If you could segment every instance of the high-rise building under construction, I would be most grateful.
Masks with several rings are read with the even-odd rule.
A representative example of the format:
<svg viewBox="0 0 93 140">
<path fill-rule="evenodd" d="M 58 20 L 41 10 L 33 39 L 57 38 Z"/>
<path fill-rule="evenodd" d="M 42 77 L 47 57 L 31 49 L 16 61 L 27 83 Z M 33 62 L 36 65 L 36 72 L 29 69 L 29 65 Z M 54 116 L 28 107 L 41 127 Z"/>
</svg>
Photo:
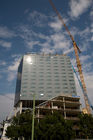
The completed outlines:
<svg viewBox="0 0 93 140">
<path fill-rule="evenodd" d="M 71 63 L 69 57 L 65 55 L 56 55 L 48 54 L 50 55 L 42 54 L 27 54 L 23 56 L 23 57 L 18 68 L 17 80 L 16 87 L 15 102 L 15 106 L 21 101 L 25 102 L 28 101 L 28 102 L 33 100 L 33 94 L 35 94 L 35 99 L 38 103 L 44 101 L 48 100 L 52 98 L 63 94 L 68 95 L 76 95 L 76 90 L 73 72 Z"/>
</svg>

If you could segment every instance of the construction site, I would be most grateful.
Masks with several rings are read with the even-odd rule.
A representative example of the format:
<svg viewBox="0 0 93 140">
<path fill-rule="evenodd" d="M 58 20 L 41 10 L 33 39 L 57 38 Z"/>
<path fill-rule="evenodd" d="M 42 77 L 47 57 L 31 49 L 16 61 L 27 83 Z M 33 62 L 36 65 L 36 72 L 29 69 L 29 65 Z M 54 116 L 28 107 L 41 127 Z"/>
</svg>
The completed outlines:
<svg viewBox="0 0 93 140">
<path fill-rule="evenodd" d="M 31 54 L 29 53 L 25 55 L 21 61 L 18 69 L 18 73 L 15 98 L 15 110 L 17 110 L 16 108 L 20 108 L 20 112 L 22 112 L 22 108 L 27 107 L 31 108 L 33 105 L 33 94 L 36 94 L 35 100 L 36 102 L 36 106 L 51 99 L 51 103 L 52 102 L 52 98 L 62 95 L 69 95 L 71 96 L 76 95 L 77 97 L 75 86 L 73 75 L 74 72 L 75 74 L 75 75 L 81 88 L 85 103 L 84 113 L 91 114 L 93 107 L 88 97 L 86 86 L 82 70 L 82 66 L 79 57 L 79 53 L 81 53 L 81 52 L 68 28 L 64 22 L 63 18 L 62 17 L 51 0 L 49 0 L 50 3 L 53 9 L 56 13 L 59 19 L 64 26 L 71 40 L 72 40 L 74 52 L 75 52 L 76 61 L 78 72 L 74 69 L 73 64 L 71 64 L 70 59 L 65 55 L 61 55 L 63 56 L 56 54 L 57 55 L 48 54 L 50 55 L 42 54 Z M 71 99 L 78 101 L 78 107 L 77 105 L 77 101 L 76 104 L 77 108 L 79 109 L 80 107 L 79 98 L 76 97 L 76 100 L 75 97 Z M 31 89 L 26 91 L 24 87 L 24 89 L 23 90 L 23 86 L 26 87 L 26 84 L 28 84 L 28 85 Z M 30 75 L 29 72 L 32 72 L 31 79 L 29 79 L 33 82 L 31 84 L 28 79 Z M 62 75 L 63 73 L 62 81 L 66 83 L 61 83 L 61 86 L 60 85 L 60 76 Z M 47 83 L 50 87 L 46 85 L 42 85 L 44 84 L 42 83 L 46 84 L 46 81 L 49 81 L 50 83 Z M 59 90 L 58 91 L 57 89 L 55 94 L 55 89 L 51 89 L 54 88 L 60 89 L 62 87 L 63 89 Z M 56 83 L 53 85 L 53 83 L 54 82 L 59 81 L 59 83 Z M 68 77 L 72 77 L 72 79 L 68 79 Z M 70 73 L 72 73 L 72 75 L 67 75 Z M 36 79 L 38 79 L 38 81 L 36 84 Z M 49 90 L 47 91 L 46 89 L 45 91 L 45 87 Z M 70 98 L 72 97 L 69 97 L 68 101 L 70 101 Z M 38 86 L 39 84 L 40 86 L 38 89 L 37 88 Z M 58 79 L 54 79 L 55 76 Z M 37 90 L 34 90 L 32 89 L 36 88 Z M 62 104 L 62 105 L 64 109 L 63 102 Z M 63 60 L 66 58 L 68 60 Z M 36 76 L 37 74 L 36 78 L 35 80 L 35 74 Z M 57 104 L 57 109 L 59 108 Z M 59 60 L 56 59 L 60 59 L 60 63 Z M 62 69 L 60 68 L 58 67 L 62 67 Z M 21 80 L 23 80 L 23 84 L 22 82 Z M 53 82 L 51 83 L 51 79 Z M 52 84 L 53 86 L 53 87 L 50 85 Z M 74 106 L 75 102 L 73 105 L 71 104 L 73 106 Z M 39 73 L 37 76 L 38 71 Z M 25 74 L 29 73 L 28 74 L 28 75 Z M 55 75 L 52 74 L 55 73 Z M 32 87 L 29 86 L 32 85 Z M 69 89 L 71 88 L 72 90 Z M 65 89 L 65 91 L 63 90 L 64 89 Z M 48 96 L 46 95 L 49 94 Z M 68 64 L 68 68 L 67 66 Z M 39 80 L 38 78 L 39 76 Z M 67 84 L 66 82 L 67 80 Z"/>
<path fill-rule="evenodd" d="M 58 112 L 62 115 L 65 120 L 70 120 L 74 122 L 78 122 L 79 120 L 78 116 L 83 113 L 88 115 L 92 114 L 93 107 L 88 97 L 88 95 L 84 78 L 82 67 L 80 60 L 79 55 L 81 51 L 77 45 L 72 34 L 70 32 L 62 17 L 59 12 L 56 8 L 52 1 L 53 0 L 49 0 L 51 6 L 56 14 L 67 32 L 67 33 L 71 40 L 73 45 L 74 53 L 76 60 L 77 70 L 79 71 L 76 71 L 72 63 L 71 62 L 70 57 L 64 54 L 59 55 L 59 54 L 50 54 L 41 53 L 43 54 L 31 53 L 26 53 L 22 58 L 19 65 L 17 75 L 16 89 L 14 105 L 14 112 L 15 110 L 14 116 L 16 116 L 27 110 L 31 110 L 33 115 L 33 121 L 35 117 L 36 118 L 39 124 L 39 121 L 43 118 L 48 115 L 52 115 L 53 113 Z M 82 109 L 82 106 L 81 106 L 79 93 L 77 93 L 76 88 L 75 82 L 74 75 L 76 76 L 77 80 L 82 91 L 83 96 L 85 104 L 85 108 Z"/>
</svg>

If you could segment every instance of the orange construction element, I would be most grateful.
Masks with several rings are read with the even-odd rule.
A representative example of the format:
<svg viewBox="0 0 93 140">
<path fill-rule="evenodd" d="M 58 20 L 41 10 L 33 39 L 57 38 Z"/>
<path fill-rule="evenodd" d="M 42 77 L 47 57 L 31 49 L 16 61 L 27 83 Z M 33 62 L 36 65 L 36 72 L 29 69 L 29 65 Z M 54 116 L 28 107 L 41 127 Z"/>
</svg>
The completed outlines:
<svg viewBox="0 0 93 140">
<path fill-rule="evenodd" d="M 87 91 L 85 83 L 83 74 L 82 69 L 82 68 L 79 57 L 78 52 L 81 53 L 81 52 L 75 41 L 68 28 L 64 22 L 63 18 L 62 17 L 54 5 L 52 1 L 53 0 L 49 0 L 50 3 L 57 15 L 60 21 L 61 21 L 69 35 L 73 43 L 73 45 L 75 53 L 77 66 L 80 78 L 83 88 L 84 92 L 85 92 L 84 96 L 85 103 L 87 112 L 89 114 L 91 114 L 91 110 L 88 100 L 87 96 L 85 96 L 86 93 L 87 95 Z"/>
</svg>

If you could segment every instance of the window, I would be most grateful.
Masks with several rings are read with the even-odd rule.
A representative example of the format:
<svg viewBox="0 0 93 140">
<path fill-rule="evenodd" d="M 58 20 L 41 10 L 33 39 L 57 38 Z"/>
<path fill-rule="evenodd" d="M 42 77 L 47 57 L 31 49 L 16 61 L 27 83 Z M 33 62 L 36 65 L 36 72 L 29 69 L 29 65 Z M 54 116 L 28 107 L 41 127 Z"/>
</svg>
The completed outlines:
<svg viewBox="0 0 93 140">
<path fill-rule="evenodd" d="M 64 63 L 62 61 L 60 64 L 64 65 Z"/>
<path fill-rule="evenodd" d="M 39 75 L 40 78 L 45 76 L 43 75 Z"/>
<path fill-rule="evenodd" d="M 59 72 L 54 72 L 54 74 L 59 74 Z"/>
<path fill-rule="evenodd" d="M 31 81 L 35 81 L 37 79 L 31 79 Z"/>
<path fill-rule="evenodd" d="M 35 93 L 35 91 L 34 90 L 30 90 L 30 93 Z"/>
<path fill-rule="evenodd" d="M 27 91 L 26 90 L 22 90 L 22 93 L 26 93 Z"/>
<path fill-rule="evenodd" d="M 47 89 L 51 89 L 53 87 L 47 87 Z"/>
<path fill-rule="evenodd" d="M 56 65 L 54 65 L 54 67 L 59 67 Z"/>
<path fill-rule="evenodd" d="M 53 61 L 59 61 L 57 59 L 53 59 Z"/>
<path fill-rule="evenodd" d="M 47 67 L 51 67 L 51 65 L 47 65 Z"/>
<path fill-rule="evenodd" d="M 62 92 L 67 93 L 69 92 L 65 90 Z"/>
<path fill-rule="evenodd" d="M 68 88 L 68 86 L 66 85 L 64 85 L 63 89 L 67 90 Z"/>
<path fill-rule="evenodd" d="M 59 81 L 59 79 L 55 79 L 55 81 Z"/>
<path fill-rule="evenodd" d="M 56 75 L 53 77 L 58 78 L 59 78 L 59 75 Z"/>
<path fill-rule="evenodd" d="M 51 85 L 53 83 L 47 83 L 47 85 Z"/>
<path fill-rule="evenodd" d="M 40 64 L 39 67 L 43 67 L 45 66 Z"/>
<path fill-rule="evenodd" d="M 51 74 L 51 72 L 47 72 L 47 74 Z"/>
<path fill-rule="evenodd" d="M 41 89 L 45 87 L 39 87 L 37 88 L 41 88 Z"/>
<path fill-rule="evenodd" d="M 40 90 L 42 91 L 37 91 L 40 93 L 44 93 L 44 91 Z"/>
<path fill-rule="evenodd" d="M 60 89 L 60 87 L 55 87 L 55 89 Z"/>
<path fill-rule="evenodd" d="M 23 85 L 22 88 L 26 88 L 28 87 Z"/>
<path fill-rule="evenodd" d="M 63 72 L 60 74 L 67 75 L 65 74 L 67 73 Z"/>
<path fill-rule="evenodd" d="M 43 59 L 39 59 L 39 61 L 43 61 Z"/>
<path fill-rule="evenodd" d="M 35 86 L 31 86 L 30 88 L 37 88 Z"/>
<path fill-rule="evenodd" d="M 74 81 L 71 79 L 69 79 L 69 81 Z"/>
<path fill-rule="evenodd" d="M 40 79 L 38 80 L 43 81 L 45 79 Z"/>
<path fill-rule="evenodd" d="M 45 91 L 48 93 L 52 93 L 52 91 Z"/>
<path fill-rule="evenodd" d="M 37 83 L 31 83 L 31 85 L 35 85 Z"/>
<path fill-rule="evenodd" d="M 58 90 L 56 91 L 54 92 L 56 93 L 60 93 L 62 92 Z"/>
<path fill-rule="evenodd" d="M 56 63 L 53 63 L 53 65 L 58 64 L 58 62 L 54 62 Z"/>
<path fill-rule="evenodd" d="M 66 85 L 68 84 L 64 82 L 63 84 L 62 82 L 62 85 Z"/>
<path fill-rule="evenodd" d="M 60 85 L 60 83 L 55 83 L 55 85 Z"/>
<path fill-rule="evenodd" d="M 52 78 L 51 75 L 47 75 L 46 78 Z"/>
<path fill-rule="evenodd" d="M 52 95 L 48 95 L 49 98 L 53 96 Z"/>
<path fill-rule="evenodd" d="M 58 71 L 58 69 L 54 69 L 54 71 Z"/>
<path fill-rule="evenodd" d="M 36 77 L 36 75 L 31 75 L 31 77 Z"/>
<path fill-rule="evenodd" d="M 53 81 L 50 79 L 46 79 L 46 81 Z"/>
<path fill-rule="evenodd" d="M 41 75 L 45 73 L 43 72 L 37 72 Z"/>
<path fill-rule="evenodd" d="M 39 83 L 39 85 L 43 85 L 45 83 Z"/>
<path fill-rule="evenodd" d="M 28 79 L 27 78 L 23 78 L 23 81 L 27 81 Z"/>
<path fill-rule="evenodd" d="M 24 85 L 29 84 L 26 82 L 21 83 Z"/>
</svg>

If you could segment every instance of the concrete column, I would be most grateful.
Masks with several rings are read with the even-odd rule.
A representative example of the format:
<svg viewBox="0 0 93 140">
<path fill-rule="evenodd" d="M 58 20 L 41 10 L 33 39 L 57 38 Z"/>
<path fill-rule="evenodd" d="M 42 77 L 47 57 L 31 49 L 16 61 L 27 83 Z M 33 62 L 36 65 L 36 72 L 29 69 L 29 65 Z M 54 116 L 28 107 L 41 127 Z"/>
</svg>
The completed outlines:
<svg viewBox="0 0 93 140">
<path fill-rule="evenodd" d="M 65 103 L 63 103 L 63 107 L 65 111 Z"/>
<path fill-rule="evenodd" d="M 64 119 L 66 119 L 66 112 L 64 112 Z"/>
<path fill-rule="evenodd" d="M 63 98 L 63 103 L 64 101 L 64 96 Z"/>
<path fill-rule="evenodd" d="M 22 112 L 22 101 L 20 101 L 19 105 L 20 111 L 20 115 Z"/>
<path fill-rule="evenodd" d="M 53 110 L 53 102 L 51 102 L 51 107 Z M 52 113 L 53 115 L 53 111 L 52 109 Z"/>
<path fill-rule="evenodd" d="M 40 111 L 38 107 L 38 109 L 38 122 L 39 124 L 39 119 Z"/>
<path fill-rule="evenodd" d="M 23 136 L 22 139 L 23 140 L 25 140 Z"/>
<path fill-rule="evenodd" d="M 66 115 L 65 106 L 65 98 L 63 96 L 63 101 L 64 101 L 63 105 L 64 113 L 64 119 L 66 119 Z"/>
</svg>

